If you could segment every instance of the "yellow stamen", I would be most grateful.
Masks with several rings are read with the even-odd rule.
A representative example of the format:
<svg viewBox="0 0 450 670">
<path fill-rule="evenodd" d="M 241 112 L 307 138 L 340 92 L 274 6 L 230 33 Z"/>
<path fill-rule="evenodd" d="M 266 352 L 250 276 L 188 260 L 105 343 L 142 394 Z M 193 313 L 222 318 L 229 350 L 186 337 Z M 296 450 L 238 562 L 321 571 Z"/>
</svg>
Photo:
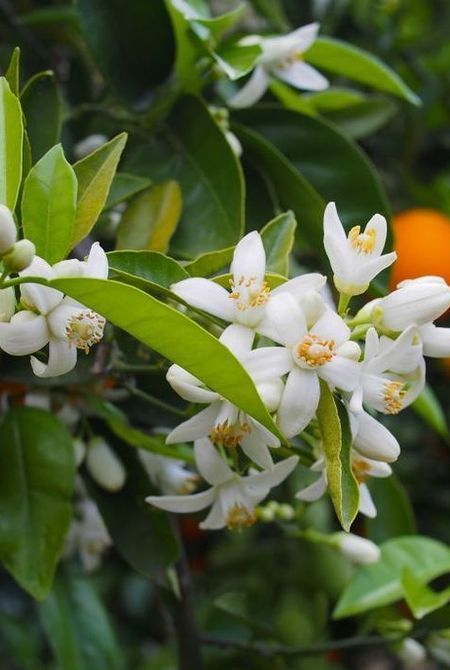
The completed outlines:
<svg viewBox="0 0 450 670">
<path fill-rule="evenodd" d="M 384 393 L 383 398 L 385 406 L 386 412 L 390 414 L 396 414 L 400 412 L 403 407 L 403 399 L 406 394 L 405 383 L 398 381 L 389 381 L 384 384 Z"/>
<path fill-rule="evenodd" d="M 365 232 L 361 233 L 361 226 L 355 226 L 349 231 L 348 238 L 352 247 L 356 250 L 365 254 L 371 253 L 375 247 L 377 234 L 375 228 L 366 228 Z"/>
<path fill-rule="evenodd" d="M 230 298 L 236 301 L 237 310 L 244 311 L 250 308 L 255 308 L 266 304 L 269 298 L 270 289 L 266 281 L 258 283 L 255 277 L 246 278 L 242 275 L 236 283 L 230 278 L 230 284 L 232 291 L 230 294 Z"/>
<path fill-rule="evenodd" d="M 322 339 L 316 335 L 308 334 L 303 339 L 296 347 L 296 353 L 299 358 L 310 367 L 318 367 L 326 363 L 332 359 L 335 354 L 334 350 L 335 346 L 335 341 Z"/>
<path fill-rule="evenodd" d="M 245 435 L 251 432 L 251 428 L 248 422 L 231 424 L 227 420 L 222 423 L 214 426 L 210 434 L 210 438 L 213 443 L 220 444 L 225 447 L 230 448 L 235 448 L 240 444 Z"/>
<path fill-rule="evenodd" d="M 74 345 L 75 347 L 83 350 L 86 354 L 89 353 L 89 349 L 92 345 L 97 343 L 102 339 L 105 323 L 105 319 L 96 313 L 90 310 L 85 310 L 78 313 L 71 318 L 66 327 L 66 335 L 70 345 Z"/>
<path fill-rule="evenodd" d="M 368 476 L 368 472 L 370 468 L 369 464 L 365 461 L 361 460 L 354 460 L 352 463 L 352 470 L 355 477 L 358 483 L 361 484 L 367 480 Z"/>
<path fill-rule="evenodd" d="M 243 527 L 251 527 L 256 521 L 256 516 L 243 505 L 235 504 L 229 511 L 226 520 L 227 529 L 232 530 L 240 529 Z"/>
</svg>

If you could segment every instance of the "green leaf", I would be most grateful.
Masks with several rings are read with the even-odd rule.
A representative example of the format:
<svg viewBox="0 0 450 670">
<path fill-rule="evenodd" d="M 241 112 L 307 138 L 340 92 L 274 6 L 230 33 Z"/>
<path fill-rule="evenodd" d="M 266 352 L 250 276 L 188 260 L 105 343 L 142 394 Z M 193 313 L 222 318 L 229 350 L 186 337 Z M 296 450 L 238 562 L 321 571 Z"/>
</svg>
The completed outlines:
<svg viewBox="0 0 450 670">
<path fill-rule="evenodd" d="M 109 266 L 122 282 L 131 284 L 147 292 L 167 295 L 171 285 L 190 276 L 183 267 L 173 259 L 159 252 L 147 251 L 116 251 L 108 253 Z"/>
<path fill-rule="evenodd" d="M 145 503 L 145 497 L 155 492 L 135 452 L 126 447 L 116 446 L 117 452 L 127 471 L 127 480 L 125 485 L 119 492 L 110 493 L 89 480 L 88 487 L 98 506 L 116 548 L 120 555 L 136 570 L 149 578 L 153 578 L 164 570 L 178 558 L 179 550 L 178 543 L 173 534 L 167 515 Z"/>
<path fill-rule="evenodd" d="M 344 407 L 340 402 L 335 400 L 328 386 L 324 381 L 320 380 L 321 394 L 317 412 L 317 416 L 322 436 L 322 446 L 325 458 L 329 493 L 338 518 L 344 530 L 349 531 L 350 527 L 358 512 L 359 506 L 359 487 L 352 471 L 351 462 L 351 453 L 352 439 L 348 415 Z"/>
<path fill-rule="evenodd" d="M 181 188 L 184 203 L 182 217 L 172 242 L 172 251 L 183 257 L 192 258 L 200 253 L 233 245 L 238 241 L 243 230 L 244 208 L 244 183 L 239 162 L 225 138 L 203 102 L 193 96 L 185 96 L 178 103 L 169 119 L 166 129 L 165 144 L 146 157 L 144 174 L 157 182 L 172 179 L 177 181 Z"/>
<path fill-rule="evenodd" d="M 424 584 L 450 570 L 450 549 L 443 544 L 433 539 L 421 536 L 407 536 L 391 539 L 381 545 L 381 557 L 379 561 L 372 565 L 361 567 L 343 592 L 336 606 L 333 617 L 337 619 L 358 614 L 395 602 L 403 597 L 402 576 L 405 568 L 409 568 L 420 582 Z"/>
<path fill-rule="evenodd" d="M 289 258 L 293 245 L 297 223 L 293 212 L 286 212 L 278 216 L 264 226 L 261 231 L 262 240 L 266 253 L 266 270 L 288 277 L 289 268 Z"/>
<path fill-rule="evenodd" d="M 334 38 L 319 37 L 305 55 L 305 59 L 313 65 L 372 87 L 378 90 L 388 92 L 402 98 L 415 105 L 420 105 L 421 101 L 415 93 L 404 83 L 400 77 L 377 57 L 359 48 Z"/>
<path fill-rule="evenodd" d="M 224 33 L 231 29 L 246 11 L 246 7 L 244 4 L 240 4 L 231 10 L 223 14 L 210 18 L 200 18 L 193 20 L 193 25 L 197 24 L 207 29 L 214 41 L 216 41 L 220 39 Z"/>
<path fill-rule="evenodd" d="M 434 430 L 445 440 L 449 441 L 449 431 L 446 417 L 440 402 L 432 388 L 427 384 L 424 389 L 412 406 L 413 410 Z"/>
<path fill-rule="evenodd" d="M 78 182 L 78 196 L 74 235 L 72 241 L 72 248 L 88 235 L 95 224 L 107 200 L 109 190 L 117 168 L 121 155 L 126 143 L 127 133 L 121 133 L 78 162 L 73 165 Z"/>
<path fill-rule="evenodd" d="M 51 285 L 59 289 L 73 298 L 101 314 L 108 320 L 162 355 L 186 369 L 225 398 L 242 409 L 283 439 L 261 400 L 249 375 L 229 350 L 216 338 L 183 314 L 136 288 L 115 281 L 81 278 L 52 280 Z"/>
<path fill-rule="evenodd" d="M 22 218 L 24 235 L 36 245 L 36 253 L 52 264 L 64 259 L 71 247 L 75 222 L 77 191 L 77 182 L 74 170 L 65 158 L 63 150 L 60 143 L 48 151 L 30 171 L 25 181 L 22 199 Z"/>
<path fill-rule="evenodd" d="M 9 411 L 0 426 L 0 557 L 6 567 L 25 590 L 37 599 L 43 599 L 50 590 L 57 561 L 62 553 L 66 533 L 72 516 L 71 501 L 75 475 L 75 467 L 72 440 L 66 429 L 49 413 L 33 408 L 23 407 Z"/>
<path fill-rule="evenodd" d="M 421 619 L 428 614 L 446 605 L 450 600 L 450 587 L 449 587 L 438 593 L 430 589 L 419 579 L 415 575 L 407 566 L 403 571 L 401 580 L 406 602 L 413 613 L 416 619 Z"/>
<path fill-rule="evenodd" d="M 202 54 L 202 48 L 196 37 L 192 32 L 190 22 L 186 19 L 181 11 L 175 7 L 171 0 L 165 0 L 165 5 L 171 21 L 176 43 L 175 50 L 175 64 L 174 68 L 180 81 L 182 89 L 186 92 L 198 93 L 201 89 L 201 81 L 196 66 L 196 62 Z"/>
<path fill-rule="evenodd" d="M 21 51 L 19 47 L 15 47 L 12 54 L 8 67 L 5 74 L 5 77 L 10 87 L 12 93 L 17 96 L 19 95 L 20 85 L 20 59 Z"/>
<path fill-rule="evenodd" d="M 389 539 L 404 535 L 411 535 L 417 533 L 413 510 L 407 494 L 399 479 L 394 474 L 387 478 L 370 478 L 369 487 L 372 496 L 376 502 L 377 516 L 371 519 L 366 518 L 364 522 L 367 537 L 378 544 Z"/>
<path fill-rule="evenodd" d="M 60 670 L 117 670 L 122 667 L 121 652 L 109 622 L 107 613 L 91 581 L 87 578 L 65 569 L 64 573 L 58 576 L 51 594 L 39 607 L 40 617 Z"/>
<path fill-rule="evenodd" d="M 232 81 L 236 80 L 251 72 L 254 68 L 262 52 L 261 48 L 258 44 L 248 45 L 239 44 L 235 39 L 225 44 L 219 49 L 211 53 L 219 66 Z"/>
<path fill-rule="evenodd" d="M 47 71 L 37 74 L 28 81 L 21 94 L 21 104 L 25 116 L 27 133 L 31 146 L 33 164 L 37 161 L 56 144 L 60 141 L 62 121 L 62 103 L 53 72 Z"/>
<path fill-rule="evenodd" d="M 151 185 L 151 180 L 146 178 L 123 172 L 116 172 L 112 182 L 104 208 L 109 209 L 131 198 L 147 188 Z"/>
<path fill-rule="evenodd" d="M 0 203 L 6 205 L 12 212 L 15 208 L 21 182 L 22 172 L 23 146 L 23 126 L 22 113 L 19 100 L 12 92 L 6 79 L 1 76 L 0 81 Z"/>
<path fill-rule="evenodd" d="M 149 3 L 138 0 L 128 0 L 125 8 L 122 0 L 77 0 L 79 14 L 82 31 L 97 65 L 107 81 L 124 102 L 136 107 L 141 107 L 148 104 L 150 90 L 168 77 L 172 67 L 174 56 L 173 34 L 168 14 L 163 0 L 153 0 Z"/>
<path fill-rule="evenodd" d="M 166 252 L 169 246 L 170 240 L 175 231 L 181 215 L 182 207 L 182 196 L 179 184 L 175 181 L 171 180 L 155 185 L 137 196 L 129 205 L 122 217 L 118 231 L 117 244 L 117 249 L 143 249 Z"/>
<path fill-rule="evenodd" d="M 352 89 L 341 87 L 329 87 L 328 89 L 318 92 L 302 94 L 302 98 L 308 102 L 316 110 L 325 113 L 344 109 L 365 101 L 367 97 L 360 92 Z"/>
<path fill-rule="evenodd" d="M 208 252 L 201 254 L 192 261 L 186 263 L 184 267 L 189 273 L 192 276 L 197 276 L 204 277 L 212 275 L 229 266 L 233 256 L 234 246 L 224 249 Z"/>
<path fill-rule="evenodd" d="M 342 109 L 335 110 L 327 114 L 327 118 L 334 122 L 347 136 L 355 140 L 363 138 L 372 134 L 384 126 L 397 112 L 397 105 L 391 100 L 383 98 L 373 98 L 368 100 L 362 101 Z"/>
</svg>

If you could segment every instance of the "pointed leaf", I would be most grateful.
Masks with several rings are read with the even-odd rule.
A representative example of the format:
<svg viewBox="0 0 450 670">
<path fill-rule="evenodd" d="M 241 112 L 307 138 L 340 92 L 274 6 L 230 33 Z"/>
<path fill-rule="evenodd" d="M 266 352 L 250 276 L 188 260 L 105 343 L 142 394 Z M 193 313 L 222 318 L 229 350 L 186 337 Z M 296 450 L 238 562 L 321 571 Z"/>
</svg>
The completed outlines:
<svg viewBox="0 0 450 670">
<path fill-rule="evenodd" d="M 111 184 L 115 174 L 119 160 L 126 143 L 127 133 L 121 133 L 78 162 L 73 165 L 78 182 L 78 196 L 74 235 L 72 239 L 72 248 L 88 235 L 95 224 L 106 202 Z"/>
<path fill-rule="evenodd" d="M 13 94 L 6 79 L 1 76 L 0 81 L 0 204 L 4 204 L 14 211 L 22 178 L 23 127 L 22 112 L 18 98 Z"/>
<path fill-rule="evenodd" d="M 0 557 L 6 567 L 22 587 L 37 599 L 43 599 L 50 590 L 56 564 L 62 552 L 66 533 L 72 516 L 71 501 L 75 475 L 75 467 L 72 440 L 66 429 L 49 413 L 34 408 L 22 407 L 10 411 L 5 417 L 0 428 Z"/>
<path fill-rule="evenodd" d="M 278 216 L 268 223 L 261 231 L 261 235 L 266 253 L 266 267 L 267 271 L 271 271 L 287 277 L 289 269 L 289 258 L 294 242 L 297 223 L 293 212 L 287 212 Z"/>
<path fill-rule="evenodd" d="M 403 571 L 401 580 L 406 602 L 413 613 L 416 619 L 421 619 L 428 614 L 446 605 L 450 600 L 450 587 L 449 587 L 438 593 L 429 588 L 407 567 Z"/>
<path fill-rule="evenodd" d="M 449 431 L 446 416 L 438 398 L 432 388 L 427 384 L 424 389 L 412 406 L 413 409 L 427 424 L 447 441 L 449 440 Z"/>
<path fill-rule="evenodd" d="M 147 251 L 117 251 L 108 253 L 109 267 L 120 280 L 135 286 L 147 292 L 166 295 L 171 294 L 168 290 L 172 284 L 189 277 L 188 273 L 173 259 L 159 252 Z"/>
<path fill-rule="evenodd" d="M 73 168 L 66 160 L 61 145 L 57 145 L 46 153 L 30 171 L 25 181 L 22 199 L 22 216 L 24 235 L 36 245 L 36 253 L 52 264 L 65 258 L 70 248 L 74 230 L 77 192 L 77 181 Z"/>
<path fill-rule="evenodd" d="M 12 93 L 17 96 L 19 95 L 20 85 L 20 59 L 21 51 L 19 47 L 15 47 L 12 54 L 7 70 L 6 69 L 5 77 L 10 87 Z"/>
<path fill-rule="evenodd" d="M 151 180 L 146 178 L 123 172 L 116 172 L 111 185 L 105 205 L 105 209 L 109 209 L 124 201 L 128 200 L 135 195 L 149 187 L 151 184 Z"/>
<path fill-rule="evenodd" d="M 320 379 L 321 394 L 317 413 L 317 417 L 322 435 L 322 446 L 325 457 L 329 493 L 339 520 L 344 530 L 348 531 L 359 509 L 359 488 L 351 467 L 351 451 L 352 439 L 349 420 L 346 410 L 340 402 L 335 400 L 327 384 Z"/>
</svg>

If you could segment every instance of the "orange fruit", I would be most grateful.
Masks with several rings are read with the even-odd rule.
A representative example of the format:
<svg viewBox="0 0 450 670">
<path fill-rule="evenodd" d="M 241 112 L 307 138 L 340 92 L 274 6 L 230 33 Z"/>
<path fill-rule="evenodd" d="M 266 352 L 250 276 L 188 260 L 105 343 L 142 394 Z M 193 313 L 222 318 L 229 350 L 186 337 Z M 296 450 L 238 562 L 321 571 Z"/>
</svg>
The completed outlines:
<svg viewBox="0 0 450 670">
<path fill-rule="evenodd" d="M 400 281 L 419 277 L 425 275 L 433 275 L 442 276 L 450 285 L 450 218 L 441 212 L 432 209 L 416 208 L 403 211 L 396 215 L 393 220 L 394 249 L 397 253 L 397 259 L 392 268 L 390 287 L 392 291 Z"/>
</svg>

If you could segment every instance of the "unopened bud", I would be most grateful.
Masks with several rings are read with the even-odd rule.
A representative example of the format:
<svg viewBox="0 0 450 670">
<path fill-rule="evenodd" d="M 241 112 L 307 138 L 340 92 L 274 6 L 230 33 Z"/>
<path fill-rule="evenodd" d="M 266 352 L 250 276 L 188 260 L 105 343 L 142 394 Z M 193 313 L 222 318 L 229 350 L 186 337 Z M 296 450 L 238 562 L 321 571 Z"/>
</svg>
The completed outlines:
<svg viewBox="0 0 450 670">
<path fill-rule="evenodd" d="M 32 262 L 35 256 L 35 246 L 29 239 L 23 239 L 15 243 L 9 252 L 3 258 L 5 270 L 9 272 L 20 272 L 26 269 Z"/>
<path fill-rule="evenodd" d="M 263 506 L 265 507 L 257 507 L 255 510 L 256 517 L 261 521 L 269 523 L 274 521 L 275 517 L 275 511 L 269 507 L 267 506 Z"/>
<path fill-rule="evenodd" d="M 371 541 L 350 533 L 339 532 L 334 535 L 334 538 L 341 553 L 354 562 L 360 564 L 370 564 L 378 561 L 381 553 L 379 547 Z"/>
<path fill-rule="evenodd" d="M 4 205 L 0 205 L 0 255 L 7 253 L 15 243 L 17 239 L 17 230 L 11 211 Z"/>
<path fill-rule="evenodd" d="M 288 504 L 285 503 L 280 505 L 278 509 L 278 515 L 282 520 L 287 521 L 291 520 L 295 517 L 295 512 L 292 506 Z"/>
<path fill-rule="evenodd" d="M 113 492 L 120 490 L 124 485 L 126 478 L 126 473 L 123 465 L 114 452 L 102 438 L 97 437 L 91 439 L 88 444 L 88 449 L 86 459 L 86 464 L 89 471 L 95 481 L 101 486 L 107 490 Z"/>
<path fill-rule="evenodd" d="M 5 322 L 9 321 L 14 314 L 16 305 L 16 299 L 15 292 L 13 286 L 5 289 L 0 290 L 0 322 Z"/>
<path fill-rule="evenodd" d="M 426 657 L 426 650 L 424 646 L 416 640 L 412 638 L 405 638 L 396 650 L 399 657 L 402 661 L 406 668 L 413 668 L 424 661 Z"/>
<path fill-rule="evenodd" d="M 84 441 L 80 438 L 74 438 L 72 442 L 73 444 L 75 462 L 77 469 L 83 461 L 86 454 L 86 446 Z"/>
</svg>

